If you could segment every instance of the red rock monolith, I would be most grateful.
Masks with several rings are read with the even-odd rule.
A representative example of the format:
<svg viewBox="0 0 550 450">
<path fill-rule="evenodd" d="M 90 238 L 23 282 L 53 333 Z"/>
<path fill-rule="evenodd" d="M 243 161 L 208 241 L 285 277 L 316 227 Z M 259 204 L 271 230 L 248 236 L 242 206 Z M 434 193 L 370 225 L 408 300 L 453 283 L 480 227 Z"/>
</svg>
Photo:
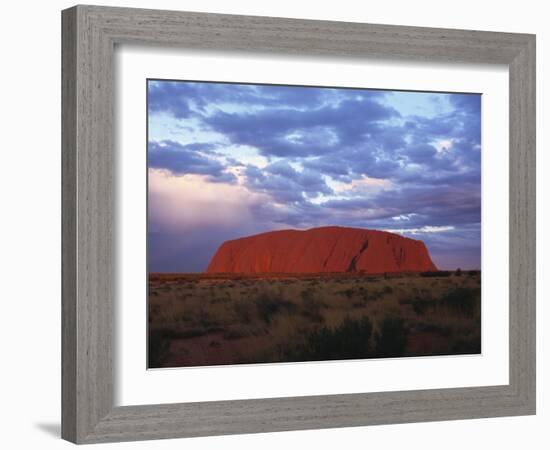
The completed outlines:
<svg viewBox="0 0 550 450">
<path fill-rule="evenodd" d="M 404 237 L 396 234 L 383 231 L 332 226 L 302 230 L 284 230 L 267 232 L 224 242 L 218 249 L 207 269 L 207 273 L 312 273 L 343 272 L 372 274 L 377 273 L 437 271 L 425 245 L 422 241 Z"/>
</svg>

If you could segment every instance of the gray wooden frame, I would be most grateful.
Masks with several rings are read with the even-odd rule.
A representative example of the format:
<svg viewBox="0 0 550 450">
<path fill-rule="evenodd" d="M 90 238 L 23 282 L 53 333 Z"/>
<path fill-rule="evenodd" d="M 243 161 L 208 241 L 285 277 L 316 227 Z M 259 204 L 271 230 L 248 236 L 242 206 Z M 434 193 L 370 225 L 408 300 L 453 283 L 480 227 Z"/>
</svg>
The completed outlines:
<svg viewBox="0 0 550 450">
<path fill-rule="evenodd" d="M 62 437 L 77 443 L 84 443 L 245 433 L 533 414 L 535 407 L 535 41 L 534 35 L 320 21 L 87 6 L 76 6 L 62 12 L 62 211 Z M 447 62 L 506 64 L 509 68 L 510 96 L 510 324 L 510 377 L 508 385 L 497 386 L 209 402 L 114 407 L 112 355 L 114 298 L 113 227 L 114 210 L 113 67 L 114 45 L 133 43 L 200 49 L 259 51 L 271 54 L 299 54 L 354 58 L 369 57 Z"/>
</svg>

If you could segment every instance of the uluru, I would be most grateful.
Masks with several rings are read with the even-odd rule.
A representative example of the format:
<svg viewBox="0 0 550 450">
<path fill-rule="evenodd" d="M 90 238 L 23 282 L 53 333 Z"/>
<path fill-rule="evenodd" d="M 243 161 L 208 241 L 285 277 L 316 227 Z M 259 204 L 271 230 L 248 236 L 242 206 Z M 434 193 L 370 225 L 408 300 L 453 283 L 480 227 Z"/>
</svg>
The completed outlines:
<svg viewBox="0 0 550 450">
<path fill-rule="evenodd" d="M 333 273 L 340 272 L 374 274 L 385 273 L 437 271 L 427 248 L 423 242 L 385 231 L 335 226 L 329 226 L 302 230 L 291 229 L 267 232 L 223 242 L 216 252 L 207 268 L 207 273 Z"/>
</svg>

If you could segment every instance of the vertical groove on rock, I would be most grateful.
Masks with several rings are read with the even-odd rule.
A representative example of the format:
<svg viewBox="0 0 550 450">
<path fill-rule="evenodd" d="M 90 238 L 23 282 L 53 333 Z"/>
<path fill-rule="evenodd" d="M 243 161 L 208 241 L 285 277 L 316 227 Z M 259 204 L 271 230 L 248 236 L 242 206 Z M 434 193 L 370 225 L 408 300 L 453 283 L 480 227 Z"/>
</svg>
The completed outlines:
<svg viewBox="0 0 550 450">
<path fill-rule="evenodd" d="M 368 247 L 368 238 L 364 243 L 359 251 L 352 259 L 347 270 L 347 272 L 355 272 L 357 271 L 356 266 L 357 261 L 361 255 Z"/>
<path fill-rule="evenodd" d="M 323 268 L 326 268 L 328 262 L 332 256 L 337 246 L 339 241 L 339 236 L 335 241 L 328 255 L 323 264 Z"/>
</svg>

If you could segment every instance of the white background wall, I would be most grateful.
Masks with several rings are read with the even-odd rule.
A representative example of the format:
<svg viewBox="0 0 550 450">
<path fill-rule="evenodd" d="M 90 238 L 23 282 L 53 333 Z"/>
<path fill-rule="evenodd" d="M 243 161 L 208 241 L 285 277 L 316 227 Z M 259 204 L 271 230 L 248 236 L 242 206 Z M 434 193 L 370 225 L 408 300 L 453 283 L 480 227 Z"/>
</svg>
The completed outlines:
<svg viewBox="0 0 550 450">
<path fill-rule="evenodd" d="M 71 445 L 59 439 L 60 395 L 60 10 L 73 5 L 69 0 L 4 2 L 0 19 L 2 68 L 0 72 L 0 212 L 0 270 L 2 285 L 0 296 L 3 306 L 0 310 L 0 411 L 2 427 L 0 442 L 3 448 L 67 448 Z M 537 33 L 538 213 L 538 416 L 310 431 L 120 444 L 116 448 L 179 448 L 184 445 L 189 449 L 232 448 L 338 448 L 342 446 L 381 448 L 433 449 L 496 448 L 502 449 L 547 448 L 550 400 L 548 385 L 545 381 L 550 353 L 547 348 L 549 311 L 543 301 L 550 291 L 543 254 L 550 250 L 544 231 L 550 227 L 544 192 L 549 190 L 549 181 L 542 179 L 548 168 L 548 157 L 542 151 L 548 143 L 548 131 L 542 126 L 549 122 L 548 64 L 550 35 L 544 1 L 496 1 L 464 0 L 460 2 L 393 0 L 366 2 L 343 0 L 333 2 L 284 0 L 272 1 L 243 0 L 119 1 L 99 2 L 108 5 L 320 19 L 533 33 Z"/>
</svg>

